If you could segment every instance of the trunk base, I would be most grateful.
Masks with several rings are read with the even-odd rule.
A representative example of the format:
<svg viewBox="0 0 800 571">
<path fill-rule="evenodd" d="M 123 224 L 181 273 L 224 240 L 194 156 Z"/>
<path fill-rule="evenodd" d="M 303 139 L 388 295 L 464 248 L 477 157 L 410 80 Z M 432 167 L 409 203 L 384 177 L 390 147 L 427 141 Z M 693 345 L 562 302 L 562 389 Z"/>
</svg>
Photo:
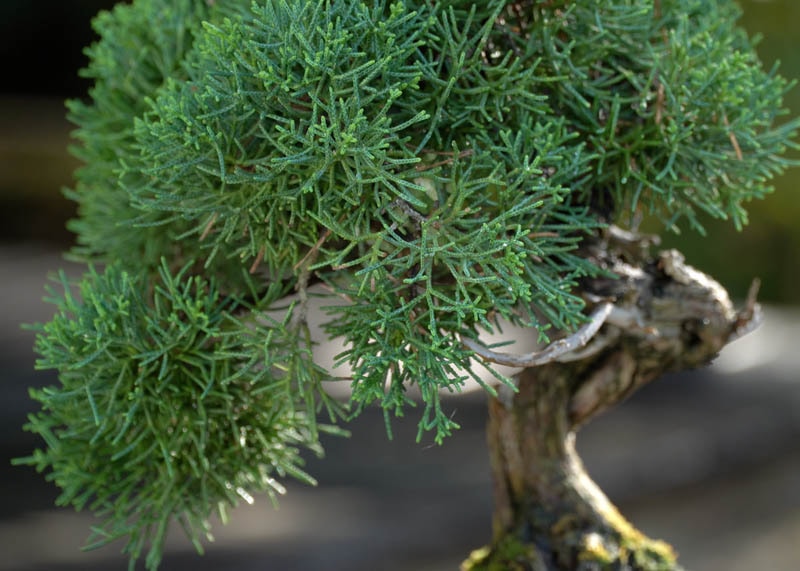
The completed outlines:
<svg viewBox="0 0 800 571">
<path fill-rule="evenodd" d="M 493 541 L 491 545 L 475 551 L 461 566 L 461 571 L 599 571 L 604 570 L 637 571 L 679 571 L 675 554 L 668 544 L 648 538 L 632 526 L 618 511 L 588 475 L 574 447 L 575 433 L 569 418 L 569 400 L 572 382 L 579 377 L 580 365 L 551 364 L 535 369 L 524 370 L 518 376 L 519 390 L 511 401 L 505 403 L 500 399 L 490 399 L 488 433 L 494 480 L 495 508 Z"/>
<path fill-rule="evenodd" d="M 569 569 L 576 571 L 601 571 L 609 570 L 642 571 L 684 571 L 676 562 L 676 557 L 671 547 L 666 543 L 647 538 L 626 521 L 622 519 L 625 529 L 604 538 L 596 533 L 580 535 L 574 534 L 563 539 L 574 546 L 576 564 Z M 535 542 L 525 542 L 519 538 L 508 535 L 493 545 L 474 550 L 460 566 L 460 571 L 561 571 L 567 568 L 553 564 L 554 554 L 541 549 Z"/>
<path fill-rule="evenodd" d="M 566 407 L 554 405 L 568 392 L 558 380 L 566 380 L 563 366 L 551 366 L 537 371 L 525 371 L 520 376 L 520 390 L 510 408 L 497 399 L 490 399 L 489 439 L 492 452 L 496 506 L 492 544 L 471 554 L 461 567 L 461 571 L 680 571 L 675 554 L 668 544 L 648 538 L 625 519 L 589 476 L 574 448 L 575 434 L 573 430 L 560 430 L 568 426 Z M 559 372 L 543 383 L 536 373 Z"/>
</svg>

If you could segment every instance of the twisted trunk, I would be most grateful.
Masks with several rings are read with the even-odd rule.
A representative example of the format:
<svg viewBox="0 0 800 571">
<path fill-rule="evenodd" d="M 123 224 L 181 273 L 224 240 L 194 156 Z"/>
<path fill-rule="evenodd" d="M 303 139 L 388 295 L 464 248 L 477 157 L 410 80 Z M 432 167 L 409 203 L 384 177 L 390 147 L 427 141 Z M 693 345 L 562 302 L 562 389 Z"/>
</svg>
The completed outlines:
<svg viewBox="0 0 800 571">
<path fill-rule="evenodd" d="M 724 289 L 716 281 L 684 264 L 681 254 L 668 250 L 651 259 L 643 243 L 607 235 L 589 251 L 597 263 L 612 270 L 620 279 L 591 280 L 583 285 L 588 302 L 614 302 L 614 309 L 602 328 L 586 347 L 543 365 L 524 369 L 516 376 L 517 392 L 503 391 L 489 402 L 488 438 L 493 476 L 495 508 L 492 545 L 474 552 L 461 569 L 540 571 L 619 569 L 632 570 L 680 570 L 669 545 L 646 538 L 625 520 L 586 473 L 574 447 L 576 429 L 599 412 L 609 408 L 665 372 L 701 366 L 709 362 L 730 339 L 743 333 L 756 322 L 757 307 L 751 298 L 743 311 L 736 314 Z"/>
</svg>

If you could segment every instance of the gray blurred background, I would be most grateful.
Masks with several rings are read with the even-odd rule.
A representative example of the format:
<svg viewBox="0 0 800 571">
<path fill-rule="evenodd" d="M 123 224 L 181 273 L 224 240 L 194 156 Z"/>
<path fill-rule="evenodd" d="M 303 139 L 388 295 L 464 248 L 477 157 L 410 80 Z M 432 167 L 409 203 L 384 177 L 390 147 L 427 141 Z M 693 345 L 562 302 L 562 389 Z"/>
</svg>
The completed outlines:
<svg viewBox="0 0 800 571">
<path fill-rule="evenodd" d="M 621 407 L 584 428 L 577 441 L 590 472 L 631 521 L 652 536 L 673 542 L 687 569 L 701 571 L 797 570 L 800 566 L 800 353 L 796 347 L 800 333 L 800 197 L 795 189 L 800 179 L 800 168 L 776 181 L 776 195 L 751 207 L 751 225 L 740 234 L 723 224 L 709 223 L 707 240 L 688 232 L 665 241 L 682 249 L 693 264 L 715 276 L 740 299 L 754 275 L 763 278 L 762 299 L 767 304 L 766 323 L 760 330 L 728 347 L 713 367 L 658 380 Z M 26 388 L 56 383 L 54 375 L 33 371 L 32 334 L 19 329 L 20 322 L 47 321 L 51 310 L 40 302 L 47 274 L 61 266 L 76 274 L 81 270 L 60 258 L 72 239 L 63 226 L 75 209 L 60 195 L 77 163 L 66 153 L 70 128 L 64 118 L 63 99 L 84 96 L 89 85 L 76 75 L 85 62 L 81 48 L 94 39 L 88 21 L 97 10 L 113 5 L 112 0 L 1 0 L 0 5 L 0 397 L 0 571 L 127 570 L 117 544 L 88 554 L 79 550 L 92 522 L 91 515 L 53 507 L 57 490 L 31 469 L 10 467 L 9 458 L 26 455 L 40 443 L 20 428 L 32 407 Z M 414 443 L 417 420 L 413 411 L 394 425 L 395 440 L 387 441 L 380 413 L 372 409 L 351 424 L 351 439 L 327 439 L 325 460 L 309 459 L 309 470 L 320 481 L 317 489 L 291 485 L 277 512 L 264 497 L 233 512 L 229 526 L 215 525 L 216 540 L 200 559 L 179 533 L 173 533 L 162 569 L 253 570 L 450 570 L 489 538 L 491 506 L 489 474 L 484 440 L 485 398 L 478 392 L 445 402 L 463 429 L 442 446 Z M 783 76 L 800 79 L 800 2 L 763 0 L 743 2 L 745 27 L 763 37 L 758 50 L 767 66 L 780 59 Z M 800 113 L 800 87 L 786 100 L 794 115 Z"/>
</svg>

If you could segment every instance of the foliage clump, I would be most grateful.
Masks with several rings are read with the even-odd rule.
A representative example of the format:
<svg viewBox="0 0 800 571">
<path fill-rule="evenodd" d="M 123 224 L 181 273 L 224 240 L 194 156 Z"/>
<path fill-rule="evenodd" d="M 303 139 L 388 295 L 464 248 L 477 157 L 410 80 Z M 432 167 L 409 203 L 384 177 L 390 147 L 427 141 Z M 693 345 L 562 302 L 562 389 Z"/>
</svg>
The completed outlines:
<svg viewBox="0 0 800 571">
<path fill-rule="evenodd" d="M 212 510 L 252 491 L 278 489 L 273 474 L 311 479 L 300 470 L 299 449 L 319 450 L 316 414 L 324 407 L 333 421 L 342 413 L 321 388 L 329 374 L 313 363 L 306 316 L 310 285 L 321 284 L 329 297 L 347 301 L 331 307 L 326 332 L 348 343 L 338 360 L 352 368 L 353 411 L 376 401 L 388 412 L 403 413 L 411 384 L 419 388 L 425 407 L 419 427 L 441 440 L 457 426 L 440 406 L 439 390 L 457 391 L 471 371 L 473 354 L 460 341 L 496 326 L 500 318 L 546 331 L 570 330 L 584 320 L 578 282 L 601 271 L 580 255 L 580 244 L 604 224 L 653 213 L 670 228 L 683 217 L 698 227 L 697 211 L 744 224 L 743 204 L 768 192 L 768 179 L 787 164 L 780 156 L 797 125 L 776 126 L 786 81 L 762 70 L 729 0 L 531 2 L 266 0 L 138 0 L 98 15 L 86 76 L 95 80 L 88 102 L 69 102 L 83 164 L 68 195 L 79 205 L 73 257 L 107 267 L 89 272 L 80 283 L 80 301 L 65 282 L 53 322 L 38 328 L 39 367 L 58 370 L 61 385 L 32 393 L 43 406 L 27 427 L 43 436 L 48 447 L 26 460 L 44 470 L 64 489 L 61 502 L 90 507 L 107 519 L 99 537 L 127 536 L 133 560 L 153 541 L 147 565 L 157 567 L 166 521 L 175 516 L 194 539 Z M 285 296 L 296 291 L 298 302 L 287 307 Z"/>
<path fill-rule="evenodd" d="M 291 322 L 280 323 L 261 315 L 257 324 L 250 321 L 254 306 L 231 297 L 224 298 L 212 281 L 180 271 L 174 277 L 165 265 L 154 284 L 113 264 L 100 273 L 92 269 L 80 284 L 80 300 L 73 295 L 65 276 L 60 277 L 65 293 L 51 298 L 58 311 L 50 322 L 38 328 L 39 368 L 58 368 L 61 387 L 33 390 L 31 396 L 42 403 L 43 411 L 31 417 L 29 428 L 41 435 L 49 448 L 36 451 L 29 460 L 40 467 L 51 466 L 50 478 L 63 489 L 57 503 L 90 508 L 107 520 L 92 531 L 97 546 L 126 535 L 130 537 L 126 550 L 136 558 L 150 539 L 155 541 L 147 563 L 156 566 L 168 523 L 176 516 L 197 546 L 200 533 L 208 534 L 208 514 L 217 511 L 224 521 L 227 504 L 251 500 L 251 493 L 265 492 L 274 497 L 284 490 L 275 477 L 290 475 L 311 484 L 314 480 L 302 470 L 302 448 L 320 454 L 315 417 L 296 405 L 294 393 L 318 382 L 325 373 L 311 362 L 310 350 L 298 350 L 298 332 Z"/>
</svg>

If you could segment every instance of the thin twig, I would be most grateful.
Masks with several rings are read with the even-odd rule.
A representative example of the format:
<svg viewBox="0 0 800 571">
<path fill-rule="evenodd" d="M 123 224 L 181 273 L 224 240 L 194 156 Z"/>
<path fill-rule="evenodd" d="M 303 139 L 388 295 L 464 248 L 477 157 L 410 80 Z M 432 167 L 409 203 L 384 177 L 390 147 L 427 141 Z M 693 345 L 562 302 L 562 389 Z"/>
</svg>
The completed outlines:
<svg viewBox="0 0 800 571">
<path fill-rule="evenodd" d="M 256 273 L 256 271 L 264 258 L 264 253 L 266 252 L 266 248 L 262 245 L 260 250 L 259 250 L 255 260 L 250 268 L 250 273 L 252 274 Z"/>
<path fill-rule="evenodd" d="M 295 288 L 298 294 L 299 303 L 297 312 L 293 313 L 292 320 L 293 327 L 298 328 L 302 326 L 307 329 L 307 317 L 309 304 L 308 289 L 309 280 L 312 273 L 311 268 L 318 256 L 322 245 L 333 232 L 329 227 L 320 237 L 317 241 L 309 250 L 302 260 L 293 267 L 295 271 L 299 270 L 297 282 Z"/>
<path fill-rule="evenodd" d="M 303 266 L 298 278 L 295 288 L 298 294 L 299 303 L 297 311 L 292 314 L 292 323 L 294 328 L 307 324 L 308 302 L 309 304 L 308 293 L 308 284 L 310 275 L 309 264 Z"/>
<path fill-rule="evenodd" d="M 658 85 L 656 97 L 656 102 L 655 123 L 660 126 L 662 120 L 665 98 L 665 89 L 663 83 L 657 80 Z"/>
<path fill-rule="evenodd" d="M 263 245 L 258 252 L 256 258 L 250 268 L 249 271 L 250 274 L 255 274 L 259 265 L 263 259 L 265 252 L 265 248 Z"/>
<path fill-rule="evenodd" d="M 388 207 L 395 207 L 402 211 L 407 216 L 415 221 L 420 226 L 428 219 L 412 207 L 409 203 L 402 199 L 397 199 L 386 206 Z M 392 228 L 396 227 L 394 224 Z"/>
<path fill-rule="evenodd" d="M 418 164 L 415 168 L 416 172 L 420 172 L 432 169 L 441 166 L 452 163 L 456 159 L 452 158 L 451 158 L 429 164 Z M 473 154 L 475 152 L 471 149 L 467 149 L 459 153 L 457 158 L 464 158 Z"/>
<path fill-rule="evenodd" d="M 445 156 L 454 157 L 456 153 L 452 151 L 440 151 L 424 148 L 419 151 L 424 154 L 430 154 L 440 156 Z M 416 146 L 406 142 L 405 146 L 407 149 L 415 151 L 418 150 Z"/>
<path fill-rule="evenodd" d="M 218 217 L 218 213 L 216 211 L 206 224 L 200 236 L 199 240 L 202 241 L 206 238 L 211 231 Z"/>
<path fill-rule="evenodd" d="M 757 297 L 760 286 L 760 280 L 756 277 L 751 284 L 746 299 L 744 308 L 738 312 L 737 317 L 733 325 L 733 331 L 729 341 L 737 339 L 755 330 L 763 321 L 763 312 L 761 306 L 757 302 Z"/>
<path fill-rule="evenodd" d="M 322 245 L 332 233 L 332 229 L 328 228 L 311 248 L 307 253 L 293 268 L 295 271 L 302 266 L 306 265 L 306 264 L 310 265 L 309 261 L 316 258 Z"/>
<path fill-rule="evenodd" d="M 545 237 L 559 237 L 558 233 L 550 231 L 543 231 L 539 232 L 529 232 L 526 237 L 533 239 Z"/>
<path fill-rule="evenodd" d="M 729 138 L 731 143 L 733 147 L 738 160 L 743 160 L 743 154 L 735 134 L 731 128 L 726 114 L 723 112 L 723 122 L 725 126 L 729 131 Z"/>
<path fill-rule="evenodd" d="M 497 352 L 491 350 L 473 339 L 462 338 L 462 343 L 468 348 L 487 361 L 506 366 L 524 368 L 538 366 L 555 361 L 567 354 L 583 347 L 595 336 L 604 323 L 614 307 L 612 303 L 607 302 L 598 306 L 591 314 L 590 321 L 570 336 L 553 342 L 541 351 L 521 355 Z"/>
</svg>

